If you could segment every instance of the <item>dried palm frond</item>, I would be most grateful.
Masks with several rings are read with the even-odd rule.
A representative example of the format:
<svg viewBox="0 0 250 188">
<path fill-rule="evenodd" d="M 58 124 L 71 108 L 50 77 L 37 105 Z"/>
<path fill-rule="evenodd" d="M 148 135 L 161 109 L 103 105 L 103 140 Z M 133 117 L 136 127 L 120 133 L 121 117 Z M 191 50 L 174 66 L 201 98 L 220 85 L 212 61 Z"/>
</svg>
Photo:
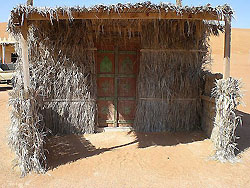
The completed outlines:
<svg viewBox="0 0 250 188">
<path fill-rule="evenodd" d="M 32 14 L 38 14 L 49 19 L 52 24 L 54 24 L 54 21 L 58 21 L 58 15 L 61 14 L 67 16 L 70 21 L 74 20 L 74 15 L 77 15 L 81 13 L 92 12 L 90 13 L 96 12 L 96 13 L 100 12 L 105 14 L 116 13 L 118 14 L 123 13 L 135 12 L 138 13 L 142 12 L 143 13 L 159 13 L 159 20 L 160 18 L 160 13 L 175 13 L 179 15 L 188 14 L 212 14 L 221 18 L 229 17 L 231 18 L 233 14 L 233 10 L 230 6 L 226 4 L 222 6 L 212 7 L 209 5 L 195 7 L 193 6 L 184 6 L 182 7 L 174 5 L 176 4 L 166 3 L 154 4 L 148 1 L 143 2 L 132 4 L 129 3 L 125 4 L 120 3 L 111 5 L 97 5 L 90 7 L 78 7 L 80 6 L 72 7 L 58 7 L 54 8 L 44 7 L 38 7 L 23 5 L 19 5 L 11 11 L 10 20 L 9 19 L 8 29 L 13 33 L 18 32 L 18 27 L 15 25 L 23 25 L 24 18 L 28 17 Z"/>
<path fill-rule="evenodd" d="M 173 20 L 157 20 L 150 22 L 143 21 L 141 39 L 142 48 L 144 48 L 141 53 L 138 83 L 138 100 L 135 121 L 135 126 L 138 131 L 150 132 L 159 131 L 181 131 L 197 129 L 201 127 L 200 118 L 201 106 L 200 95 L 202 92 L 203 81 L 202 80 L 204 64 L 208 63 L 208 52 L 207 37 L 210 33 L 207 29 L 207 25 L 201 21 Z"/>
<path fill-rule="evenodd" d="M 19 166 L 23 176 L 27 174 L 28 172 L 33 171 L 40 173 L 45 172 L 46 166 L 46 159 L 44 149 L 45 138 L 47 133 L 43 123 L 43 116 L 39 113 L 40 105 L 38 101 L 38 92 L 31 88 L 27 91 L 25 91 L 17 87 L 9 93 L 10 97 L 9 102 L 12 107 L 11 114 L 11 124 L 9 136 L 9 144 L 16 155 L 15 165 Z"/>
<path fill-rule="evenodd" d="M 214 157 L 215 159 L 223 162 L 226 161 L 230 161 L 232 162 L 236 160 L 234 151 L 236 148 L 235 138 L 236 140 L 235 132 L 237 125 L 241 124 L 241 120 L 240 116 L 237 116 L 235 112 L 238 105 L 242 104 L 242 98 L 243 96 L 241 90 L 241 81 L 230 77 L 230 78 L 226 79 L 216 80 L 216 85 L 212 92 L 213 96 L 215 97 L 216 105 L 216 114 L 214 124 L 214 128 L 211 139 L 213 140 L 216 151 Z"/>
</svg>

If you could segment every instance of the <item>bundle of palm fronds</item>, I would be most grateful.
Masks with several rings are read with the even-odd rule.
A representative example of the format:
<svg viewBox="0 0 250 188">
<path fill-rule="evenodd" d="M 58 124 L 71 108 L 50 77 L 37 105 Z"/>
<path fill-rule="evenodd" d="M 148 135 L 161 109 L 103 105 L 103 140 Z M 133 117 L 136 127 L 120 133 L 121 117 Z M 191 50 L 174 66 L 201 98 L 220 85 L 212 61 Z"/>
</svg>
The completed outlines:
<svg viewBox="0 0 250 188">
<path fill-rule="evenodd" d="M 46 167 L 46 159 L 44 149 L 45 137 L 47 133 L 43 123 L 43 116 L 39 113 L 40 109 L 40 104 L 37 100 L 39 99 L 38 92 L 32 88 L 26 91 L 25 91 L 17 86 L 14 90 L 9 93 L 10 97 L 9 102 L 12 107 L 11 114 L 11 124 L 9 136 L 9 144 L 16 155 L 15 165 L 19 166 L 23 176 L 27 174 L 28 172 L 33 171 L 41 173 L 45 171 Z"/>
<path fill-rule="evenodd" d="M 28 39 L 30 70 L 31 85 L 28 91 L 23 89 L 23 77 L 21 57 L 22 57 L 22 50 L 18 42 L 15 47 L 18 57 L 15 78 L 16 82 L 16 86 L 10 94 L 10 105 L 12 106 L 10 136 L 10 140 L 9 144 L 17 156 L 16 163 L 20 168 L 23 176 L 31 171 L 42 172 L 46 169 L 46 159 L 44 153 L 44 144 L 47 133 L 55 134 L 62 133 L 93 133 L 95 126 L 96 107 L 95 98 L 95 77 L 93 73 L 95 68 L 94 59 L 94 52 L 85 49 L 93 44 L 87 35 L 87 30 L 85 32 L 78 28 L 84 26 L 78 23 L 73 32 L 65 32 L 65 22 L 61 23 L 63 27 L 50 28 L 50 24 L 42 21 L 39 25 L 34 25 L 29 28 Z M 15 39 L 19 40 L 19 35 L 17 34 Z M 83 42 L 79 46 L 79 41 Z M 66 31 L 71 28 L 67 27 Z"/>
<path fill-rule="evenodd" d="M 139 100 L 137 106 L 135 126 L 138 131 L 150 132 L 159 131 L 173 131 L 190 130 L 199 127 L 200 124 L 199 113 L 201 107 L 199 97 L 201 85 L 201 81 L 199 77 L 201 71 L 196 54 L 192 54 L 177 52 L 173 53 L 169 52 L 143 52 L 141 57 L 140 72 L 138 80 L 138 90 Z"/>
<path fill-rule="evenodd" d="M 235 161 L 235 155 L 234 151 L 236 148 L 235 138 L 236 140 L 235 131 L 236 127 L 241 123 L 241 118 L 234 113 L 238 105 L 242 103 L 241 81 L 230 77 L 231 78 L 218 80 L 216 82 L 216 86 L 213 90 L 212 93 L 215 98 L 216 102 L 216 115 L 214 123 L 214 129 L 212 134 L 212 138 L 216 151 L 214 157 L 216 160 L 225 161 Z"/>
<path fill-rule="evenodd" d="M 81 21 L 70 23 L 65 22 L 58 23 L 58 27 L 53 27 L 49 22 L 42 22 L 35 24 L 30 28 L 29 35 L 30 62 L 31 78 L 31 83 L 35 88 L 39 88 L 43 98 L 42 113 L 44 117 L 45 125 L 51 130 L 53 134 L 62 133 L 62 134 L 69 133 L 83 134 L 84 133 L 93 133 L 95 126 L 96 105 L 95 100 L 95 95 L 96 91 L 94 69 L 95 71 L 94 52 L 88 49 L 94 46 L 92 38 L 88 33 L 86 26 L 88 21 L 84 22 Z"/>
<path fill-rule="evenodd" d="M 201 106 L 200 95 L 202 92 L 202 84 L 203 68 L 204 64 L 208 63 L 208 47 L 206 39 L 211 33 L 205 22 L 199 21 L 173 20 L 155 20 L 151 22 L 144 22 L 142 27 L 141 42 L 143 48 L 141 52 L 138 82 L 138 96 L 139 100 L 137 104 L 137 108 L 135 122 L 136 129 L 140 131 L 179 131 L 196 129 L 200 127 L 201 123 L 200 118 Z"/>
</svg>

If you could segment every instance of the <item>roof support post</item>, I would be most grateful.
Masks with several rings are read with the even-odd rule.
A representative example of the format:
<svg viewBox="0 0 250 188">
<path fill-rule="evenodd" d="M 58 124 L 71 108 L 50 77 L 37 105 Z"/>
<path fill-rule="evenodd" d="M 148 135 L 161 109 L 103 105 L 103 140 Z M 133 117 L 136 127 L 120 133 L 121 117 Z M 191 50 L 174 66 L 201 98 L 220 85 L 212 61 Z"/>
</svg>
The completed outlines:
<svg viewBox="0 0 250 188">
<path fill-rule="evenodd" d="M 2 62 L 4 65 L 5 61 L 5 45 L 6 44 L 2 43 Z"/>
<path fill-rule="evenodd" d="M 33 6 L 33 0 L 27 0 L 27 3 L 25 4 L 32 6 Z"/>
<path fill-rule="evenodd" d="M 28 89 L 28 88 L 30 85 L 30 75 L 29 68 L 28 53 L 27 36 L 28 27 L 27 25 L 27 21 L 25 18 L 22 28 L 20 40 L 22 52 L 22 59 L 23 75 L 24 89 Z"/>
<path fill-rule="evenodd" d="M 226 79 L 230 77 L 230 64 L 231 48 L 231 18 L 225 18 L 225 33 L 224 50 L 224 71 L 223 78 Z"/>
<path fill-rule="evenodd" d="M 182 0 L 176 0 L 176 5 L 178 6 L 182 6 Z"/>
</svg>

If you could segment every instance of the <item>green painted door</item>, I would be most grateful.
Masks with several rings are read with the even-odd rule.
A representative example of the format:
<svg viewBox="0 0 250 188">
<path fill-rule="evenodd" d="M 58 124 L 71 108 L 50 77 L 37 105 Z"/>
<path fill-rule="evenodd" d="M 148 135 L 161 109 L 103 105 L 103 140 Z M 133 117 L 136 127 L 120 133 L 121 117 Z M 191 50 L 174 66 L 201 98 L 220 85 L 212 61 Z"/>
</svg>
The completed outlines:
<svg viewBox="0 0 250 188">
<path fill-rule="evenodd" d="M 107 50 L 99 49 L 97 52 L 97 68 L 97 94 L 98 98 L 97 102 L 98 108 L 98 127 L 120 127 L 124 126 L 128 127 L 133 126 L 134 116 L 135 118 L 136 100 L 136 80 L 138 69 L 138 62 L 137 55 L 136 51 L 132 51 L 124 50 L 122 48 L 114 47 Z"/>
</svg>

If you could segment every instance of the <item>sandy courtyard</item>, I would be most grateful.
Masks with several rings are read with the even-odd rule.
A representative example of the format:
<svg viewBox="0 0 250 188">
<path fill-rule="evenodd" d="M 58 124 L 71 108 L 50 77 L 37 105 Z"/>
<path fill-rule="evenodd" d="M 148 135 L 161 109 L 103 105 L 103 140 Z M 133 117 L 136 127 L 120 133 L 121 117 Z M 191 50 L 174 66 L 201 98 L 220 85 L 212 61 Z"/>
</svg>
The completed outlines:
<svg viewBox="0 0 250 188">
<path fill-rule="evenodd" d="M 171 134 L 165 133 L 158 133 L 144 134 L 120 132 L 121 133 L 102 133 L 91 135 L 78 136 L 72 135 L 61 137 L 55 137 L 48 141 L 46 148 L 49 150 L 48 160 L 50 170 L 45 174 L 37 174 L 33 173 L 21 179 L 18 168 L 12 169 L 12 162 L 14 155 L 10 150 L 7 144 L 7 132 L 10 124 L 9 111 L 7 105 L 9 88 L 4 85 L 0 85 L 0 177 L 0 187 L 71 187 L 134 187 L 138 188 L 155 187 L 250 187 L 250 105 L 248 104 L 250 100 L 250 78 L 249 74 L 250 66 L 250 30 L 234 29 L 232 43 L 232 76 L 243 79 L 244 85 L 246 107 L 240 106 L 241 114 L 244 114 L 243 121 L 243 126 L 238 128 L 237 133 L 241 138 L 238 142 L 240 151 L 240 162 L 235 164 L 223 163 L 216 162 L 209 159 L 213 152 L 212 143 L 202 132 L 182 133 Z M 223 34 L 218 38 L 212 38 L 211 42 L 213 53 L 214 63 L 211 69 L 215 72 L 221 72 L 223 63 Z"/>
<path fill-rule="evenodd" d="M 7 144 L 7 133 L 10 121 L 7 107 L 8 93 L 8 88 L 1 86 L 0 95 L 0 149 L 1 153 L 0 158 L 0 186 L 4 188 L 9 187 L 112 187 L 139 187 L 143 188 L 148 187 L 250 187 L 250 148 L 250 134 L 242 134 L 247 131 L 250 133 L 249 129 L 239 130 L 238 133 L 244 135 L 239 144 L 241 150 L 247 149 L 241 155 L 241 162 L 234 164 L 224 164 L 214 161 L 208 159 L 213 152 L 211 141 L 201 132 L 183 133 L 170 134 L 164 133 L 139 134 L 122 132 L 118 133 L 101 133 L 92 135 L 78 136 L 72 135 L 61 137 L 55 137 L 46 144 L 49 151 L 48 161 L 50 170 L 45 174 L 37 174 L 33 173 L 21 179 L 18 168 L 11 169 L 14 156 Z"/>
</svg>

